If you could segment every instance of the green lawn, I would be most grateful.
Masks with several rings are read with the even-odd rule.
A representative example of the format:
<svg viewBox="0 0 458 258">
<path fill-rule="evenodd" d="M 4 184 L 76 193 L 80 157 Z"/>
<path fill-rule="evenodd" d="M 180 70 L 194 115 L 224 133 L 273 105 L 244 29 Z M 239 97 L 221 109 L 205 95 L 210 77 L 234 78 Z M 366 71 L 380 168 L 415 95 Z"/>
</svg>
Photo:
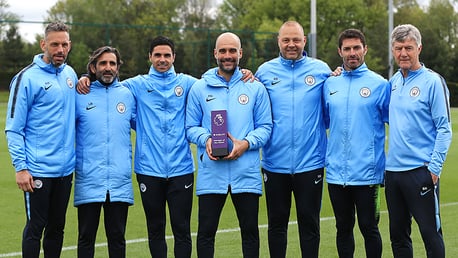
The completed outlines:
<svg viewBox="0 0 458 258">
<path fill-rule="evenodd" d="M 0 257 L 20 257 L 22 231 L 25 221 L 25 216 L 22 192 L 16 187 L 14 174 L 4 136 L 0 138 L 0 219 L 1 223 L 0 232 Z M 458 174 L 454 168 L 458 167 L 457 135 L 453 135 L 453 140 L 441 179 L 441 212 L 447 257 L 458 257 L 458 200 Z M 126 236 L 127 242 L 127 257 L 149 257 L 145 220 L 137 185 L 134 179 L 135 199 L 135 205 L 130 208 Z M 220 221 L 219 232 L 216 238 L 215 257 L 241 257 L 241 246 L 237 220 L 229 198 Z M 325 189 L 322 212 L 320 257 L 337 257 L 335 246 L 335 226 L 327 192 Z M 68 211 L 63 253 L 61 257 L 76 257 L 77 229 L 76 210 L 72 205 L 73 199 Z M 261 242 L 260 257 L 268 257 L 267 236 L 267 219 L 264 198 L 261 198 L 259 218 Z M 390 248 L 385 200 L 383 194 L 380 227 L 383 240 L 383 257 L 392 257 Z M 289 231 L 288 248 L 288 257 L 300 257 L 297 229 L 295 222 L 295 214 L 293 209 Z M 96 257 L 108 257 L 103 227 L 103 223 L 101 223 L 97 240 Z M 414 243 L 415 253 L 414 257 L 425 257 L 423 245 L 415 224 L 412 235 Z M 6 92 L 0 92 L 0 129 L 4 129 L 6 105 Z M 355 257 L 365 257 L 363 242 L 359 232 L 356 227 L 356 252 Z M 197 231 L 197 201 L 195 197 L 192 218 L 192 233 Z M 173 239 L 168 226 L 168 236 L 169 257 L 173 257 Z M 452 109 L 453 127 L 457 129 L 458 109 Z M 195 233 L 193 233 L 193 243 L 195 247 Z M 196 257 L 196 252 L 194 248 L 192 257 Z"/>
</svg>

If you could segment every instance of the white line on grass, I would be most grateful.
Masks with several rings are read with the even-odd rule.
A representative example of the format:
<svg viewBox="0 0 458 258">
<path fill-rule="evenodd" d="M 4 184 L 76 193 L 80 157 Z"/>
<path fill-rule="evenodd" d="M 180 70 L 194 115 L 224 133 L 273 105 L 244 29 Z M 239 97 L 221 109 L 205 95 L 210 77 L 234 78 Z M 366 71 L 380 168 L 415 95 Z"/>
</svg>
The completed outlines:
<svg viewBox="0 0 458 258">
<path fill-rule="evenodd" d="M 132 244 L 146 242 L 149 240 L 146 238 L 140 238 L 138 239 L 126 240 L 126 245 L 128 244 Z M 226 233 L 239 232 L 240 228 L 236 227 L 238 228 L 226 229 L 219 230 L 218 229 L 217 234 Z M 0 254 L 0 257 L 14 257 L 19 256 L 19 257 L 23 254 L 20 252 L 14 252 L 12 253 Z M 76 250 L 78 246 L 67 246 L 69 247 L 64 247 L 63 246 L 62 251 Z M 441 207 L 452 206 L 458 205 L 458 202 L 452 202 L 454 203 L 450 203 L 442 204 Z M 333 216 L 329 217 L 326 217 L 320 218 L 320 221 L 325 221 L 334 220 Z M 108 246 L 106 242 L 102 243 L 95 244 L 95 247 L 103 247 Z M 259 225 L 259 228 L 267 228 L 267 224 L 261 224 L 263 225 Z M 297 221 L 291 221 L 288 225 L 293 225 L 297 224 Z M 195 237 L 198 234 L 194 231 L 191 235 Z M 166 239 L 171 239 L 174 237 L 172 236 L 166 236 Z M 381 211 L 381 213 L 387 213 L 387 211 Z M 44 253 L 42 249 L 40 253 Z"/>
</svg>

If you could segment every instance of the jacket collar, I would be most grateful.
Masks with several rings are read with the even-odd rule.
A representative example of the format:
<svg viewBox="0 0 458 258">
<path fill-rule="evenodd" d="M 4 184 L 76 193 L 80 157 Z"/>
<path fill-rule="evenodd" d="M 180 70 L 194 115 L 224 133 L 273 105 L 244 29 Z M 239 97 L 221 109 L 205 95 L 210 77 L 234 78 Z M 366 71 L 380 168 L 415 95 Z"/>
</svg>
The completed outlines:
<svg viewBox="0 0 458 258">
<path fill-rule="evenodd" d="M 307 54 L 304 50 L 302 56 L 300 59 L 295 60 L 285 59 L 281 54 L 280 52 L 279 57 L 281 64 L 288 66 L 293 66 L 297 64 L 304 63 L 306 59 L 307 55 Z"/>
<path fill-rule="evenodd" d="M 243 77 L 239 67 L 235 70 L 229 82 L 226 81 L 224 77 L 219 75 L 218 72 L 219 67 L 215 67 L 210 69 L 202 75 L 202 78 L 206 81 L 207 85 L 211 86 L 220 87 L 227 87 L 233 85 L 237 82 L 241 80 L 242 76 Z"/>
<path fill-rule="evenodd" d="M 58 73 L 62 72 L 66 65 L 66 63 L 63 64 L 58 67 L 56 67 L 51 63 L 46 63 L 43 59 L 44 54 L 42 53 L 34 56 L 33 62 L 37 65 L 43 70 L 49 73 L 52 73 L 57 75 Z"/>
<path fill-rule="evenodd" d="M 363 73 L 368 71 L 368 68 L 365 62 L 364 63 L 360 65 L 360 66 L 353 70 L 348 70 L 343 69 L 342 73 L 342 75 L 348 76 L 355 75 L 359 75 Z M 343 64 L 342 67 L 343 68 Z"/>
<path fill-rule="evenodd" d="M 91 87 L 103 88 L 107 88 L 118 87 L 122 85 L 119 82 L 118 78 L 115 78 L 115 79 L 111 84 L 107 85 L 101 83 L 100 81 L 96 80 L 91 83 Z"/>
<path fill-rule="evenodd" d="M 157 71 L 152 65 L 150 66 L 149 75 L 158 79 L 162 79 L 166 78 L 175 77 L 176 75 L 176 73 L 173 66 L 168 70 L 164 72 L 161 72 Z"/>
<path fill-rule="evenodd" d="M 421 65 L 419 69 L 415 70 L 410 70 L 409 69 L 408 74 L 406 78 L 414 77 L 423 72 L 426 70 L 427 70 L 429 69 L 425 67 L 424 63 L 420 63 Z M 401 70 L 399 67 L 398 71 L 401 75 L 403 78 L 403 75 Z"/>
</svg>

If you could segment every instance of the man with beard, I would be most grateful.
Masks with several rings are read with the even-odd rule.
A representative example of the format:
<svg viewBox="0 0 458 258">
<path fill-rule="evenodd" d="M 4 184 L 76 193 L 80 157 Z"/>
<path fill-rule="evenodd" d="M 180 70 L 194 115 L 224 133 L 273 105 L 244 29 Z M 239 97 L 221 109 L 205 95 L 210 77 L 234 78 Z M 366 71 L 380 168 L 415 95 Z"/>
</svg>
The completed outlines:
<svg viewBox="0 0 458 258">
<path fill-rule="evenodd" d="M 126 256 L 125 232 L 128 212 L 128 206 L 133 204 L 134 199 L 132 185 L 132 162 L 131 127 L 135 128 L 135 118 L 136 108 L 135 100 L 131 92 L 118 81 L 118 74 L 122 61 L 118 50 L 107 45 L 94 51 L 87 65 L 87 71 L 93 81 L 90 86 L 92 91 L 86 95 L 76 95 L 76 158 L 74 203 L 78 211 L 78 258 L 94 257 L 94 247 L 102 206 L 104 210 L 104 221 L 106 234 L 108 241 L 108 250 L 110 258 Z"/>
<path fill-rule="evenodd" d="M 257 81 L 249 83 L 241 81 L 242 73 L 238 67 L 242 54 L 241 43 L 239 37 L 232 33 L 223 33 L 217 38 L 214 54 L 218 67 L 208 70 L 199 81 L 194 84 L 189 93 L 186 111 L 186 132 L 189 140 L 197 145 L 197 152 L 199 172 L 197 176 L 196 193 L 199 199 L 197 245 L 197 251 L 198 257 L 213 257 L 215 237 L 222 209 L 229 193 L 234 204 L 241 231 L 243 257 L 259 257 L 259 241 L 258 220 L 259 198 L 262 193 L 262 180 L 260 172 L 260 156 L 259 149 L 266 143 L 270 136 L 272 125 L 271 112 L 269 98 L 263 85 Z M 212 123 L 226 121 L 228 142 L 228 155 L 218 157 L 212 148 Z M 212 119 L 212 111 L 227 110 L 227 116 L 216 116 Z"/>
<path fill-rule="evenodd" d="M 339 34 L 338 45 L 338 52 L 343 62 L 343 70 L 342 75 L 328 78 L 325 82 L 323 91 L 325 120 L 329 129 L 326 159 L 326 180 L 328 184 L 328 190 L 336 221 L 337 234 L 336 241 L 339 258 L 354 257 L 355 242 L 354 238 L 355 212 L 357 216 L 359 228 L 364 238 L 366 257 L 378 258 L 382 256 L 382 241 L 378 227 L 380 215 L 379 209 L 380 203 L 380 187 L 384 180 L 385 158 L 385 125 L 388 121 L 388 108 L 390 92 L 388 81 L 368 68 L 365 62 L 365 56 L 368 49 L 364 34 L 356 29 L 348 29 Z"/>
<path fill-rule="evenodd" d="M 189 75 L 175 72 L 174 63 L 176 55 L 175 43 L 169 38 L 162 36 L 157 36 L 151 41 L 148 53 L 151 64 L 148 74 L 140 75 L 124 80 L 120 82 L 129 89 L 136 99 L 138 111 L 136 121 L 136 145 L 134 167 L 139 187 L 148 230 L 148 242 L 151 256 L 157 258 L 167 258 L 167 245 L 165 236 L 166 224 L 166 208 L 168 207 L 171 227 L 174 239 L 174 256 L 178 258 L 190 258 L 192 251 L 192 244 L 190 224 L 193 197 L 194 169 L 194 164 L 189 142 L 187 141 L 185 131 L 185 106 L 189 90 L 197 79 Z M 78 91 L 87 93 L 90 89 L 83 86 L 90 81 L 84 76 L 80 81 L 87 81 L 78 84 Z M 253 77 L 250 71 L 244 70 L 246 80 Z"/>
<path fill-rule="evenodd" d="M 10 85 L 10 95 L 8 105 L 5 131 L 12 162 L 16 172 L 16 182 L 19 188 L 24 192 L 24 196 L 27 220 L 23 233 L 22 246 L 22 257 L 39 258 L 41 239 L 44 231 L 43 243 L 44 257 L 59 257 L 61 252 L 67 208 L 70 195 L 75 161 L 75 91 L 74 87 L 77 80 L 77 76 L 73 69 L 65 63 L 71 47 L 69 28 L 62 22 L 53 22 L 47 25 L 44 38 L 39 42 L 43 53 L 35 56 L 32 64 L 21 70 L 13 79 Z"/>
</svg>

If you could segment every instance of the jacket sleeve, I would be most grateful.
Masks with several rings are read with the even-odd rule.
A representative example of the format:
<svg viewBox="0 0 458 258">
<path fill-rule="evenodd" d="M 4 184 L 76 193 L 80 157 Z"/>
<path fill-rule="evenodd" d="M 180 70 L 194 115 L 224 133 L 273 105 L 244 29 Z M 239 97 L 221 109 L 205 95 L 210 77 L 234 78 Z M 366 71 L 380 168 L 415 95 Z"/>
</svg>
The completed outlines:
<svg viewBox="0 0 458 258">
<path fill-rule="evenodd" d="M 137 107 L 135 99 L 134 99 L 132 95 L 133 100 L 132 101 L 132 110 L 133 108 L 131 119 L 130 121 L 131 129 L 136 130 L 136 126 L 137 112 Z"/>
<path fill-rule="evenodd" d="M 327 102 L 328 91 L 327 82 L 329 81 L 325 81 L 323 85 L 321 99 L 322 97 L 323 109 L 323 117 L 326 129 L 329 129 L 330 123 L 329 110 L 329 106 Z"/>
<path fill-rule="evenodd" d="M 130 78 L 121 81 L 121 83 L 124 87 L 128 88 L 133 95 L 135 96 L 139 93 L 136 92 L 138 87 L 135 87 L 136 82 L 137 83 L 139 84 L 140 82 L 135 80 L 139 80 L 139 76 L 134 77 Z"/>
<path fill-rule="evenodd" d="M 445 161 L 448 150 L 451 142 L 452 135 L 450 115 L 449 92 L 444 79 L 439 76 L 441 79 L 435 80 L 431 88 L 430 97 L 430 103 L 432 118 L 436 128 L 436 138 L 434 147 L 428 167 L 429 171 L 438 176 L 440 176 L 443 164 Z"/>
<path fill-rule="evenodd" d="M 188 95 L 186 110 L 185 129 L 186 127 L 186 136 L 189 142 L 194 143 L 199 147 L 205 147 L 206 141 L 211 135 L 208 129 L 207 129 L 202 126 L 203 112 L 202 108 L 199 101 L 197 87 L 199 83 L 205 83 L 201 81 L 197 81 L 192 87 Z"/>
<path fill-rule="evenodd" d="M 12 81 L 10 87 L 10 92 L 7 111 L 6 125 L 5 130 L 8 146 L 13 165 L 16 171 L 27 169 L 25 147 L 25 129 L 27 118 L 27 112 L 33 100 L 31 98 L 32 94 L 27 94 L 31 89 L 26 84 L 26 80 L 22 80 L 15 77 Z"/>
<path fill-rule="evenodd" d="M 384 123 L 388 124 L 389 120 L 389 104 L 391 92 L 391 88 L 389 83 L 384 81 L 384 82 L 382 85 L 382 91 L 379 97 L 379 109 L 381 110 L 381 114 L 382 120 Z"/>
<path fill-rule="evenodd" d="M 251 150 L 258 149 L 265 145 L 270 137 L 273 125 L 272 120 L 271 106 L 269 97 L 267 91 L 263 85 L 259 83 L 259 89 L 257 94 L 256 103 L 254 109 L 254 130 L 248 133 L 245 138 L 249 143 L 250 147 L 248 148 Z"/>
</svg>

